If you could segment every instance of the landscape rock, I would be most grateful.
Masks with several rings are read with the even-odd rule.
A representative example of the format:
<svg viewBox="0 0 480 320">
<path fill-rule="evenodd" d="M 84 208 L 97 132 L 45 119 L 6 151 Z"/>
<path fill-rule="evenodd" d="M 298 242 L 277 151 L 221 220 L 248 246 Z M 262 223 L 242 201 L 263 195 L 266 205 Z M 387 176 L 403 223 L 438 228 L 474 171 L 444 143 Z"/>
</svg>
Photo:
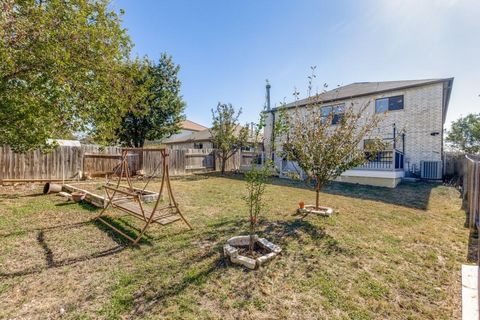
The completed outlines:
<svg viewBox="0 0 480 320">
<path fill-rule="evenodd" d="M 238 249 L 234 247 L 229 244 L 227 244 L 223 246 L 224 251 L 224 255 L 226 256 L 233 257 L 237 257 L 238 255 Z"/>
<path fill-rule="evenodd" d="M 264 238 L 261 238 L 257 240 L 257 243 L 263 248 L 271 251 L 275 253 L 279 253 L 281 252 L 281 248 L 278 246 L 270 242 Z"/>
<path fill-rule="evenodd" d="M 259 266 L 262 265 L 267 262 L 273 259 L 277 254 L 278 253 L 272 252 L 271 253 L 264 255 L 258 258 L 257 257 L 257 262 Z"/>
<path fill-rule="evenodd" d="M 227 242 L 223 247 L 224 255 L 229 258 L 232 263 L 241 265 L 247 268 L 252 270 L 269 261 L 272 260 L 275 256 L 281 252 L 281 248 L 278 246 L 270 242 L 264 238 L 259 238 L 258 235 L 253 236 L 257 245 L 270 252 L 262 256 L 255 259 L 245 256 L 239 255 L 238 247 L 244 247 L 249 246 L 250 236 L 237 236 L 230 238 Z"/>
<path fill-rule="evenodd" d="M 248 257 L 247 257 L 239 255 L 238 256 L 229 258 L 233 264 L 234 263 L 242 265 L 250 269 L 255 269 L 257 265 L 257 261 Z"/>
<path fill-rule="evenodd" d="M 228 242 L 229 245 L 237 247 L 240 246 L 248 246 L 250 241 L 250 237 L 249 235 L 245 235 L 243 236 L 236 236 L 229 239 Z M 254 241 L 258 241 L 258 236 L 256 235 L 254 235 Z"/>
</svg>

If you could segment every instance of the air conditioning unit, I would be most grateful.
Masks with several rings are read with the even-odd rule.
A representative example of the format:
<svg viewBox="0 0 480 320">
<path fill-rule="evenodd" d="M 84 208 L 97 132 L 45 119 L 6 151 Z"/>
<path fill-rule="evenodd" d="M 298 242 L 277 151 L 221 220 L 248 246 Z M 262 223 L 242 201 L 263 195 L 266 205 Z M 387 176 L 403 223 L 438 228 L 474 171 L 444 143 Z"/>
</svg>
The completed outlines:
<svg viewBox="0 0 480 320">
<path fill-rule="evenodd" d="M 421 177 L 422 179 L 433 180 L 441 180 L 443 176 L 442 165 L 442 161 L 422 161 L 420 162 L 421 170 Z"/>
</svg>

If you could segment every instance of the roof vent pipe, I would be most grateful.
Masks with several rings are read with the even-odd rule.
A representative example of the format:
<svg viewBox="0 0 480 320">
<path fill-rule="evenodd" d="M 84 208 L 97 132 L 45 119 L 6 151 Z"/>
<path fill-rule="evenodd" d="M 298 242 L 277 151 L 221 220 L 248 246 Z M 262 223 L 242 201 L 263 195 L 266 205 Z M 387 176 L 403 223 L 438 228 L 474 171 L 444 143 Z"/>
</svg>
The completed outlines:
<svg viewBox="0 0 480 320">
<path fill-rule="evenodd" d="M 266 80 L 266 103 L 267 111 L 270 111 L 271 110 L 270 99 L 270 91 L 271 85 L 270 85 L 268 80 Z"/>
</svg>

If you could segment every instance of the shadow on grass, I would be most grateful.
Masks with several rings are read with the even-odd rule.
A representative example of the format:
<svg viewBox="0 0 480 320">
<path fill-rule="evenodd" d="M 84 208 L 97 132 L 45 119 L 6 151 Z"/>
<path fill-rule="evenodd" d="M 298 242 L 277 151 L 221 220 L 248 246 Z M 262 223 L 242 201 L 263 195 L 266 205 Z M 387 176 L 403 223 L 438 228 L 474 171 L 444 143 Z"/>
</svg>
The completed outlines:
<svg viewBox="0 0 480 320">
<path fill-rule="evenodd" d="M 405 182 L 400 184 L 395 188 L 380 187 L 340 182 L 331 182 L 323 187 L 321 192 L 324 193 L 360 199 L 370 200 L 422 210 L 427 210 L 430 196 L 432 189 L 439 185 L 435 183 L 419 182 Z M 303 189 L 313 191 L 314 187 L 313 184 L 308 184 L 302 181 L 298 181 L 278 178 L 273 178 L 269 181 L 271 185 L 289 187 Z M 217 172 L 212 173 L 206 173 L 201 175 L 212 177 L 231 179 L 240 181 L 243 180 L 243 174 L 229 173 L 222 175 Z"/>
<path fill-rule="evenodd" d="M 419 182 L 405 182 L 400 184 L 395 188 L 378 187 L 336 182 L 332 182 L 325 187 L 322 192 L 330 194 L 375 201 L 422 210 L 427 210 L 432 189 L 439 185 L 435 183 Z"/>
<path fill-rule="evenodd" d="M 479 236 L 477 231 L 471 230 L 469 234 L 468 246 L 467 255 L 467 261 L 470 262 L 477 263 L 479 258 L 478 254 L 479 244 Z"/>
<path fill-rule="evenodd" d="M 283 220 L 269 223 L 263 232 L 263 236 L 267 238 L 280 246 L 284 246 L 293 240 L 300 244 L 313 244 L 321 249 L 327 255 L 338 253 L 347 255 L 352 254 L 350 250 L 340 245 L 340 243 L 333 237 L 327 233 L 324 227 L 320 227 L 313 224 L 307 220 L 298 219 L 286 221 Z"/>
<path fill-rule="evenodd" d="M 101 209 L 85 201 L 76 202 L 72 201 L 66 201 L 64 202 L 57 203 L 54 205 L 58 207 L 71 206 L 75 206 L 75 205 L 79 206 L 83 209 L 91 212 L 95 212 L 100 210 Z"/>
<path fill-rule="evenodd" d="M 4 234 L 0 234 L 0 238 L 5 238 L 27 234 L 27 233 L 37 231 L 45 231 L 57 229 L 62 229 L 66 230 L 70 228 L 74 228 L 90 223 L 90 220 L 86 220 L 88 221 L 76 222 L 78 223 L 62 224 L 58 225 L 49 227 L 41 228 L 37 228 L 27 229 L 15 232 Z"/>
<path fill-rule="evenodd" d="M 204 234 L 210 236 L 211 239 L 216 239 L 231 235 L 232 236 L 237 234 L 241 230 L 246 232 L 248 224 L 246 218 L 244 219 L 237 217 L 232 218 L 227 220 L 223 219 L 220 221 L 208 225 L 208 231 L 203 233 Z"/>
<path fill-rule="evenodd" d="M 26 194 L 14 193 L 16 194 L 0 194 L 0 199 L 15 199 L 24 198 L 35 197 L 44 196 L 46 195 L 42 193 Z"/>
<path fill-rule="evenodd" d="M 218 250 L 212 251 L 198 257 L 184 261 L 181 265 L 191 269 L 187 272 L 184 272 L 183 277 L 179 280 L 175 277 L 171 277 L 172 280 L 162 288 L 155 286 L 152 294 L 152 287 L 148 287 L 134 294 L 134 303 L 133 310 L 130 315 L 134 317 L 141 316 L 150 311 L 157 305 L 161 305 L 166 302 L 169 298 L 175 298 L 190 287 L 201 286 L 209 277 L 213 273 L 222 270 L 227 266 L 222 256 Z M 213 261 L 205 265 L 197 266 L 206 260 L 211 258 L 214 256 L 218 256 Z"/>
<path fill-rule="evenodd" d="M 124 219 L 120 218 L 114 218 L 110 216 L 106 215 L 102 215 L 102 219 L 127 235 L 135 239 L 141 231 L 141 228 L 135 226 Z M 130 240 L 125 237 L 121 234 L 110 228 L 98 220 L 92 220 L 93 224 L 102 231 L 106 233 L 111 239 L 120 245 L 126 245 L 130 244 Z M 81 201 L 77 203 L 70 201 L 65 202 L 56 204 L 56 206 L 64 206 L 79 205 L 83 209 L 92 212 L 98 212 L 102 209 L 97 207 L 86 201 Z M 151 237 L 145 232 L 138 244 L 141 245 L 152 245 L 151 241 Z"/>
<path fill-rule="evenodd" d="M 208 179 L 210 177 L 210 173 L 199 173 L 190 175 L 173 176 L 172 175 L 171 180 L 180 181 L 199 181 Z M 159 182 L 161 181 L 160 179 Z"/>
<path fill-rule="evenodd" d="M 48 244 L 45 238 L 45 232 L 48 231 L 57 229 L 66 230 L 89 224 L 98 225 L 99 222 L 92 220 L 70 224 L 66 224 L 43 228 L 39 228 L 27 230 L 20 232 L 3 235 L 1 237 L 6 237 L 24 234 L 36 231 L 36 239 L 38 244 L 43 250 L 45 258 L 45 266 L 38 266 L 24 270 L 9 272 L 0 272 L 0 278 L 10 278 L 40 273 L 47 269 L 60 267 L 74 264 L 85 261 L 113 255 L 122 251 L 127 247 L 124 240 L 117 237 L 117 235 L 110 236 L 117 245 L 108 249 L 81 256 L 59 260 L 55 260 L 53 251 Z M 105 227 L 101 226 L 98 226 L 101 230 Z"/>
<path fill-rule="evenodd" d="M 141 230 L 121 218 L 114 218 L 104 215 L 101 218 L 122 232 L 134 239 L 137 237 Z M 112 240 L 120 245 L 124 245 L 125 246 L 131 244 L 130 240 L 125 237 L 119 233 L 109 227 L 100 221 L 94 220 L 91 222 L 100 230 L 108 235 Z M 153 244 L 149 239 L 149 237 L 145 232 L 141 239 L 139 240 L 138 245 L 147 245 L 151 246 Z"/>
<path fill-rule="evenodd" d="M 165 303 L 171 303 L 170 299 L 174 299 L 190 288 L 195 288 L 203 285 L 207 280 L 212 278 L 212 273 L 222 273 L 229 265 L 222 253 L 222 248 L 225 240 L 232 236 L 246 233 L 248 222 L 234 217 L 211 224 L 200 233 L 192 236 L 200 242 L 205 241 L 211 241 L 212 245 L 203 250 L 201 255 L 189 256 L 182 261 L 175 261 L 179 264 L 170 270 L 174 272 L 176 268 L 184 268 L 178 273 L 181 277 L 170 277 L 168 283 L 157 284 L 151 283 L 134 294 L 134 306 L 130 316 L 138 317 L 151 312 L 153 308 L 159 308 Z M 350 254 L 349 250 L 343 247 L 331 236 L 327 234 L 324 228 L 316 226 L 308 221 L 300 220 L 280 221 L 268 224 L 261 234 L 278 244 L 284 245 L 292 241 L 313 243 L 325 254 Z M 162 267 L 166 270 L 170 268 L 167 266 Z M 236 268 L 242 269 L 242 267 L 234 266 Z"/>
<path fill-rule="evenodd" d="M 4 202 L 7 200 L 13 200 L 23 198 L 30 198 L 42 196 L 46 196 L 42 193 L 28 194 L 22 194 L 16 193 L 14 194 L 0 194 L 0 203 Z"/>
</svg>

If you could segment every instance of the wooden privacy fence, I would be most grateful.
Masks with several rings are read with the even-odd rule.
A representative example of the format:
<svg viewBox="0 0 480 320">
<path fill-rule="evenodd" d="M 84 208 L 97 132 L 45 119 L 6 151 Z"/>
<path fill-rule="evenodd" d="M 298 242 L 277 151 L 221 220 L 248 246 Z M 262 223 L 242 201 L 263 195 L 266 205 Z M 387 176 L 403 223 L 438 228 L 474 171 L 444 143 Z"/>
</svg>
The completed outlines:
<svg viewBox="0 0 480 320">
<path fill-rule="evenodd" d="M 82 145 L 81 147 L 65 146 L 60 146 L 51 152 L 45 154 L 38 150 L 21 154 L 15 153 L 7 146 L 0 147 L 0 180 L 7 179 L 59 179 L 81 178 L 86 175 L 92 177 L 105 175 L 113 172 L 120 161 L 119 157 L 121 152 L 121 147 L 108 147 L 104 148 L 94 145 Z M 170 174 L 179 176 L 202 172 L 219 171 L 221 163 L 215 149 L 179 149 L 170 151 L 169 162 Z M 161 155 L 157 152 L 144 151 L 132 154 L 128 161 L 129 169 L 134 173 L 138 170 L 143 169 L 145 175 L 161 175 Z M 244 151 L 239 151 L 227 160 L 226 167 L 227 171 L 240 170 L 245 170 L 253 160 L 258 157 L 255 153 Z"/>
<path fill-rule="evenodd" d="M 464 195 L 466 199 L 466 208 L 468 215 L 469 228 L 476 228 L 480 227 L 479 223 L 480 203 L 480 156 L 465 156 L 466 165 L 466 169 L 464 181 Z"/>
<path fill-rule="evenodd" d="M 0 147 L 0 179 L 67 179 L 77 177 L 79 173 L 84 171 L 84 155 L 89 153 L 118 154 L 121 148 L 113 147 L 108 147 L 103 149 L 95 145 L 83 145 L 80 147 L 64 146 L 60 146 L 48 153 L 43 153 L 39 150 L 23 153 L 15 153 L 7 146 Z M 89 165 L 86 169 L 93 171 L 98 171 L 102 170 L 104 164 L 101 162 L 96 162 Z"/>
</svg>

